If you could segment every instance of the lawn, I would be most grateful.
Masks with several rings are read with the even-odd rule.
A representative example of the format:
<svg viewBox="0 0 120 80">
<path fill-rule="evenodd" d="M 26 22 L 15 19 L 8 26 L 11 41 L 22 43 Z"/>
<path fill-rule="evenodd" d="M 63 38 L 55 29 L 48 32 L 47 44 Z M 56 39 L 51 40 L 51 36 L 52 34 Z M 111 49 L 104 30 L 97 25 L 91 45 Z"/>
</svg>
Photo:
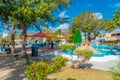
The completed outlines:
<svg viewBox="0 0 120 80">
<path fill-rule="evenodd" d="M 110 72 L 104 71 L 93 69 L 85 69 L 87 70 L 81 69 L 76 69 L 70 68 L 66 66 L 67 67 L 61 68 L 63 69 L 59 72 L 55 73 L 49 75 L 48 77 L 53 78 L 57 78 L 57 80 L 112 80 L 112 77 Z M 70 78 L 72 79 L 67 79 Z"/>
</svg>

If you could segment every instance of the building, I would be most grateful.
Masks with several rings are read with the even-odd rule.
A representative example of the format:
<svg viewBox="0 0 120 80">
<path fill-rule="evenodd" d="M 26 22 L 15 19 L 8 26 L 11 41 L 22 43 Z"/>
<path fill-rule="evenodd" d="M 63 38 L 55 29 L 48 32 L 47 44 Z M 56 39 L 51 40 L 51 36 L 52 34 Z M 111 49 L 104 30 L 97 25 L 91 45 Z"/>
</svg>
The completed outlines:
<svg viewBox="0 0 120 80">
<path fill-rule="evenodd" d="M 4 38 L 8 36 L 8 30 L 4 30 L 3 32 L 3 36 L 2 37 Z"/>
<path fill-rule="evenodd" d="M 107 33 L 107 35 L 106 33 L 105 40 L 108 41 L 120 40 L 120 31 L 114 31 L 110 33 Z"/>
</svg>

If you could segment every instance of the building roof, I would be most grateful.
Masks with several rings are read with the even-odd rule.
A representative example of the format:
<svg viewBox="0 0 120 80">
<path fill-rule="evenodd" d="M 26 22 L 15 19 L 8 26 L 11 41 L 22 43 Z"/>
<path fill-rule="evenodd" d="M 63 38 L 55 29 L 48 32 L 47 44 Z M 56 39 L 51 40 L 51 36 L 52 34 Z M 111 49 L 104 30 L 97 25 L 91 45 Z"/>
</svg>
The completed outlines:
<svg viewBox="0 0 120 80">
<path fill-rule="evenodd" d="M 51 34 L 44 33 L 42 32 L 37 32 L 39 33 L 32 34 L 28 34 L 27 37 L 50 37 L 48 38 L 57 37 L 55 35 Z"/>
</svg>

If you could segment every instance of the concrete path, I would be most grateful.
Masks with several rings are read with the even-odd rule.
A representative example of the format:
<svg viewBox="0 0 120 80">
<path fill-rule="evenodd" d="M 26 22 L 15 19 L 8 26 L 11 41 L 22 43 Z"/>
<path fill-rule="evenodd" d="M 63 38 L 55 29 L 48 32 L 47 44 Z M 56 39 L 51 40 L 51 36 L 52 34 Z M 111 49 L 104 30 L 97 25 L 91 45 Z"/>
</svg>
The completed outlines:
<svg viewBox="0 0 120 80">
<path fill-rule="evenodd" d="M 120 59 L 116 60 L 112 60 L 105 62 L 96 62 L 90 61 L 88 62 L 92 64 L 92 68 L 103 70 L 108 71 L 110 71 L 112 67 L 117 67 L 115 66 L 119 63 L 117 62 L 120 62 Z"/>
</svg>

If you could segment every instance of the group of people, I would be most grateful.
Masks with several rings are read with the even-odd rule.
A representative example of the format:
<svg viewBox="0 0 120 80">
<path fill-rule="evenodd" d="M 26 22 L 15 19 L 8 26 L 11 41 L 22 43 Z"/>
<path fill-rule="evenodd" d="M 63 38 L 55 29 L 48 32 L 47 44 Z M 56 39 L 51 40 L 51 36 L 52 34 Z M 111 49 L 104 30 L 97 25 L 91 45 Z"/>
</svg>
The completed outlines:
<svg viewBox="0 0 120 80">
<path fill-rule="evenodd" d="M 11 53 L 11 49 L 10 45 L 5 45 L 5 44 L 1 46 L 1 51 L 4 52 Z"/>
<path fill-rule="evenodd" d="M 54 47 L 54 42 L 52 41 L 45 44 L 48 46 L 48 47 L 53 49 Z"/>
<path fill-rule="evenodd" d="M 48 41 L 50 42 L 44 42 L 44 46 L 48 46 L 46 47 L 53 49 L 54 47 L 54 42 L 52 41 Z M 35 39 L 35 43 L 38 43 L 37 39 L 36 41 Z"/>
</svg>

